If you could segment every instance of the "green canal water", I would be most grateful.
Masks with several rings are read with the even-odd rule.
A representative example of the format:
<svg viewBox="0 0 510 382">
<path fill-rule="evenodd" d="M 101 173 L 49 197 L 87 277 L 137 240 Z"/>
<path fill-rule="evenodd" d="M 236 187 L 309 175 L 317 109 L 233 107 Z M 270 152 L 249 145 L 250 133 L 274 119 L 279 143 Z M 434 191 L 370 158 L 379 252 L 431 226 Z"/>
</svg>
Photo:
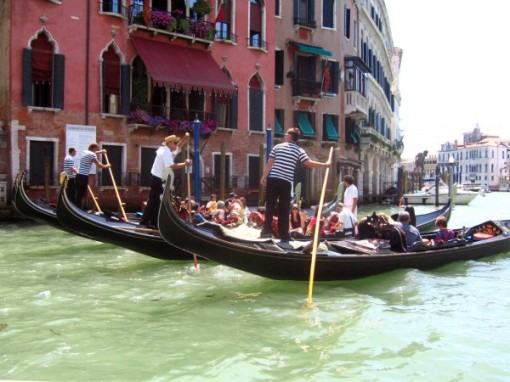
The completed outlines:
<svg viewBox="0 0 510 382">
<path fill-rule="evenodd" d="M 200 262 L 200 272 L 193 272 L 193 263 L 156 260 L 124 249 L 78 237 L 44 225 L 19 223 L 0 226 L 0 380 L 61 381 L 411 381 L 508 381 L 510 376 L 510 298 L 510 253 L 493 256 L 479 261 L 457 262 L 433 271 L 401 270 L 358 280 L 314 284 L 313 307 L 306 307 L 308 283 L 269 280 L 212 263 Z M 510 218 L 510 193 L 492 193 L 478 197 L 468 206 L 456 206 L 450 221 L 450 227 L 474 224 L 492 218 Z M 361 213 L 381 210 L 381 206 L 363 206 Z M 417 207 L 418 214 L 433 207 Z"/>
</svg>

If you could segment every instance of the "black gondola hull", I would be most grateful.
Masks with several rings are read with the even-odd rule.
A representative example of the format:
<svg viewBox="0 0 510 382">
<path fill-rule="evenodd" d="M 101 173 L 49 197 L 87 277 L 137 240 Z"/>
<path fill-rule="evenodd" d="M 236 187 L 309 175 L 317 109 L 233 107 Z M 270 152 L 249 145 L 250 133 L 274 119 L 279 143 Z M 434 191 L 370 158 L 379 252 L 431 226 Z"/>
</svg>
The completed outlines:
<svg viewBox="0 0 510 382">
<path fill-rule="evenodd" d="M 230 239 L 221 234 L 222 228 L 210 224 L 197 227 L 183 220 L 176 214 L 171 202 L 171 192 L 167 185 L 160 211 L 159 222 L 161 234 L 168 242 L 219 263 L 244 271 L 272 279 L 309 281 L 312 256 L 299 249 L 283 249 L 271 240 L 262 241 Z M 510 221 L 503 221 L 498 224 L 504 233 L 492 239 L 476 242 L 453 244 L 422 251 L 401 253 L 388 250 L 381 251 L 364 249 L 357 246 L 355 239 L 348 239 L 329 243 L 329 250 L 325 253 L 317 253 L 314 280 L 318 281 L 347 280 L 370 276 L 398 269 L 408 268 L 424 270 L 433 269 L 455 261 L 473 260 L 510 250 Z"/>
</svg>

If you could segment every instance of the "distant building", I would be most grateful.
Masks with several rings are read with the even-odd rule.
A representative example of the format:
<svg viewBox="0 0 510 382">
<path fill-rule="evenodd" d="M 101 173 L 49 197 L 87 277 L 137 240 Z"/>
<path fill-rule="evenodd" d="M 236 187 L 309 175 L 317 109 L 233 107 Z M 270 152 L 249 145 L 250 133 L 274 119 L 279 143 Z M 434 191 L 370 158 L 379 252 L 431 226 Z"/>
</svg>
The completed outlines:
<svg viewBox="0 0 510 382">
<path fill-rule="evenodd" d="M 464 144 L 459 144 L 456 140 L 454 143 L 448 142 L 441 145 L 441 149 L 438 153 L 438 163 L 441 167 L 441 171 L 448 171 L 448 166 L 452 165 L 454 170 L 453 175 L 453 181 L 467 188 L 481 187 L 483 189 L 499 190 L 500 179 L 507 179 L 509 174 L 509 153 L 508 140 L 495 136 L 482 133 L 478 125 L 471 132 L 464 134 Z"/>
</svg>

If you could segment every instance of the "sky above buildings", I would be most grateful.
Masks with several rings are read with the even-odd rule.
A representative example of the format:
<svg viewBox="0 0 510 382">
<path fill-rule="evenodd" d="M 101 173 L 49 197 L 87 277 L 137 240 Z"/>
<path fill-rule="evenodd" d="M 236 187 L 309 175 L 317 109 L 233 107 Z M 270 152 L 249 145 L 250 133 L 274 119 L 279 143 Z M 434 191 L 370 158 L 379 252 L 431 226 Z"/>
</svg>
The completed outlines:
<svg viewBox="0 0 510 382">
<path fill-rule="evenodd" d="M 478 124 L 482 132 L 510 139 L 510 0 L 491 0 L 483 3 L 478 0 L 385 0 L 390 22 L 394 46 L 404 49 L 399 78 L 400 90 L 402 97 L 400 111 L 400 126 L 404 136 L 404 150 L 402 158 L 414 158 L 417 153 L 428 150 L 431 155 L 437 153 L 442 143 L 458 141 L 462 142 L 464 132 L 470 132 Z"/>
</svg>

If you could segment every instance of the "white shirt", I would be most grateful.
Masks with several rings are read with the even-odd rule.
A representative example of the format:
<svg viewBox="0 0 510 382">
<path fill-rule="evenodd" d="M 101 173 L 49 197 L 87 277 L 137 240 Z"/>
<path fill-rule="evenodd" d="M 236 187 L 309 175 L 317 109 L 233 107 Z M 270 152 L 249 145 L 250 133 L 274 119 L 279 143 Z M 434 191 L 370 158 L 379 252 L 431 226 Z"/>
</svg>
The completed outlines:
<svg viewBox="0 0 510 382">
<path fill-rule="evenodd" d="M 339 221 L 339 222 L 343 223 L 344 230 L 345 229 L 353 229 L 354 225 L 357 221 L 356 217 L 353 214 L 350 209 L 345 208 L 345 205 L 344 207 L 340 213 L 338 213 Z"/>
<path fill-rule="evenodd" d="M 167 180 L 163 178 L 165 173 L 165 169 L 168 168 L 174 164 L 174 155 L 176 155 L 180 152 L 179 148 L 173 152 L 170 149 L 166 144 L 157 149 L 156 153 L 156 157 L 153 163 L 152 169 L 151 170 L 151 174 L 163 180 Z"/>
<path fill-rule="evenodd" d="M 344 210 L 345 208 L 349 209 L 352 213 L 352 208 L 354 204 L 354 199 L 358 199 L 358 191 L 357 187 L 353 184 L 352 184 L 345 189 L 344 196 L 344 202 L 343 200 L 344 206 Z M 357 206 L 356 209 L 353 213 L 353 214 L 356 218 L 357 215 Z"/>
</svg>

